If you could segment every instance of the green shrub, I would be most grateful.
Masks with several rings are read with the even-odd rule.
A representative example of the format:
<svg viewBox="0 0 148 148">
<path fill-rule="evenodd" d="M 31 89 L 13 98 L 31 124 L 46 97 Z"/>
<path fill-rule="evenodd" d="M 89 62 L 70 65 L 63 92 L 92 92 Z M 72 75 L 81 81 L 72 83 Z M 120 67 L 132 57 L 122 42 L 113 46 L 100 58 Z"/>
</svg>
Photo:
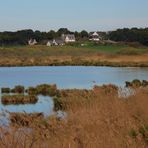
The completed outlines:
<svg viewBox="0 0 148 148">
<path fill-rule="evenodd" d="M 132 81 L 132 85 L 135 87 L 140 87 L 142 84 L 140 80 L 136 79 Z"/>
<path fill-rule="evenodd" d="M 38 94 L 47 95 L 52 96 L 56 96 L 57 90 L 57 86 L 54 84 L 55 85 L 43 84 L 42 85 L 38 85 L 36 88 Z"/>
<path fill-rule="evenodd" d="M 61 99 L 62 98 L 55 97 L 53 98 L 54 104 L 54 110 L 56 111 L 60 110 L 64 110 L 64 105 Z"/>
<path fill-rule="evenodd" d="M 129 136 L 133 138 L 136 138 L 138 134 L 134 129 L 131 129 L 130 133 L 129 131 Z"/>
<path fill-rule="evenodd" d="M 139 128 L 139 133 L 142 135 L 143 139 L 145 142 L 146 143 L 148 144 L 148 126 L 146 125 L 143 126 Z"/>
<path fill-rule="evenodd" d="M 29 87 L 26 91 L 29 95 L 37 95 L 37 89 L 33 87 Z"/>
<path fill-rule="evenodd" d="M 9 88 L 1 88 L 1 93 L 10 93 L 11 89 Z"/>
<path fill-rule="evenodd" d="M 25 90 L 24 86 L 19 85 L 17 86 L 16 86 L 12 89 L 11 90 L 12 93 L 17 93 L 21 94 L 22 92 L 22 95 L 25 91 Z"/>
<path fill-rule="evenodd" d="M 19 104 L 32 103 L 33 104 L 37 102 L 38 100 L 39 99 L 35 96 L 31 95 L 5 95 L 1 97 L 1 99 L 2 103 L 6 105 L 9 104 Z"/>
</svg>

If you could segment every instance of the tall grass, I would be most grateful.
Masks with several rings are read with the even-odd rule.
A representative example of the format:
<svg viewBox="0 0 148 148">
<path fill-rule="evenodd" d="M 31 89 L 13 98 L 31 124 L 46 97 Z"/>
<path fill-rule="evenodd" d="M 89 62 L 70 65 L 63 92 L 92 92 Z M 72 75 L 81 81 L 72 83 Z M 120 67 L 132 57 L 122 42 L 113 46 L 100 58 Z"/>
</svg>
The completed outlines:
<svg viewBox="0 0 148 148">
<path fill-rule="evenodd" d="M 2 137 L 0 142 L 1 146 L 10 146 L 10 140 L 18 147 L 25 147 L 24 142 L 28 146 L 35 148 L 36 147 L 44 147 L 59 148 L 57 147 L 66 148 L 96 148 L 101 147 L 106 148 L 110 147 L 111 148 L 127 147 L 134 148 L 136 147 L 145 148 L 147 147 L 147 130 L 148 118 L 147 119 L 148 111 L 147 105 L 148 103 L 148 87 L 136 89 L 136 92 L 134 96 L 130 96 L 126 99 L 118 97 L 117 88 L 114 86 L 111 85 L 107 86 L 103 86 L 101 87 L 95 86 L 93 90 L 79 90 L 75 89 L 71 90 L 61 90 L 59 97 L 63 104 L 68 115 L 67 119 L 60 120 L 53 116 L 46 119 L 34 120 L 32 119 L 28 126 L 25 128 L 31 128 L 32 132 L 27 135 L 22 132 L 23 138 L 19 140 L 14 135 L 14 133 L 9 132 Z M 18 125 L 14 123 L 11 128 L 15 131 L 19 131 L 17 127 L 23 127 Z M 7 140 L 3 145 L 5 139 L 9 139 Z M 26 116 L 25 118 L 30 119 Z"/>
<path fill-rule="evenodd" d="M 113 66 L 117 63 L 119 66 L 119 64 L 123 66 L 125 65 L 130 66 L 130 63 L 133 63 L 132 66 L 136 66 L 137 62 L 142 65 L 143 64 L 148 65 L 146 62 L 148 62 L 146 59 L 147 58 L 146 56 L 142 58 L 141 58 L 144 54 L 148 53 L 148 48 L 146 47 L 130 47 L 126 45 L 97 45 L 89 44 L 85 46 L 76 46 L 78 45 L 70 46 L 71 45 L 52 47 L 47 47 L 42 45 L 30 46 L 8 47 L 0 47 L 0 66 L 32 66 L 61 65 L 104 65 L 108 66 L 108 64 L 106 63 L 109 63 L 109 65 Z M 135 56 L 139 56 L 139 60 L 131 59 L 127 60 L 127 57 L 123 57 L 125 56 L 129 56 L 133 57 Z M 114 64 L 112 60 L 116 60 L 116 63 Z M 142 60 L 145 58 L 145 61 Z M 80 59 L 81 60 L 76 60 L 76 59 Z M 145 62 L 144 64 L 141 62 Z"/>
</svg>

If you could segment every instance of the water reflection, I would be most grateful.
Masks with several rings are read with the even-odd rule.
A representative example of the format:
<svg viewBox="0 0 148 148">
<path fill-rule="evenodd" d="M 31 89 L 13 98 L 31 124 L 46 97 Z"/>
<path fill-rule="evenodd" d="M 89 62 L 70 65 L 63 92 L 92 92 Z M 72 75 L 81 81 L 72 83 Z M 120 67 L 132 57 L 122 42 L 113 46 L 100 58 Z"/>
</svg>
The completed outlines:
<svg viewBox="0 0 148 148">
<path fill-rule="evenodd" d="M 52 67 L 49 66 L 45 67 L 16 67 L 10 68 L 4 67 L 0 68 L 0 87 L 5 87 L 10 86 L 8 87 L 13 87 L 16 85 L 23 85 L 27 87 L 30 86 L 35 86 L 39 84 L 47 83 L 52 84 L 56 84 L 60 88 L 86 88 L 88 89 L 93 87 L 95 81 L 95 84 L 99 84 L 99 85 L 111 83 L 119 86 L 123 86 L 125 81 L 132 81 L 133 79 L 148 80 L 148 68 L 125 68 L 101 67 L 97 67 L 91 66 L 87 67 L 81 66 L 73 66 L 75 67 L 70 66 Z"/>
</svg>

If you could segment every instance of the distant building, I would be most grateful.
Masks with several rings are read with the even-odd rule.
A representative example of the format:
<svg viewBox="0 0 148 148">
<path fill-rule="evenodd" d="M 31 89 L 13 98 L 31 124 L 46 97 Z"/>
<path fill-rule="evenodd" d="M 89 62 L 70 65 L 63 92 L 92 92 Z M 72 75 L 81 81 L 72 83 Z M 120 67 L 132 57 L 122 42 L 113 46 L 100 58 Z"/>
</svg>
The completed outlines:
<svg viewBox="0 0 148 148">
<path fill-rule="evenodd" d="M 69 43 L 76 42 L 76 39 L 74 34 L 64 34 L 63 33 L 62 38 L 65 43 Z"/>
<path fill-rule="evenodd" d="M 46 45 L 49 47 L 52 46 L 52 40 L 49 40 Z"/>
<path fill-rule="evenodd" d="M 92 32 L 94 33 L 90 33 L 89 38 L 90 41 L 100 41 L 101 38 L 100 37 L 98 33 L 96 32 Z"/>
<path fill-rule="evenodd" d="M 28 42 L 29 45 L 33 45 L 37 44 L 37 43 L 36 39 L 30 39 Z"/>
<path fill-rule="evenodd" d="M 51 40 L 50 40 L 47 42 L 47 46 L 59 46 L 57 45 L 62 46 L 65 44 L 63 40 L 61 38 L 57 39 L 59 38 Z"/>
</svg>

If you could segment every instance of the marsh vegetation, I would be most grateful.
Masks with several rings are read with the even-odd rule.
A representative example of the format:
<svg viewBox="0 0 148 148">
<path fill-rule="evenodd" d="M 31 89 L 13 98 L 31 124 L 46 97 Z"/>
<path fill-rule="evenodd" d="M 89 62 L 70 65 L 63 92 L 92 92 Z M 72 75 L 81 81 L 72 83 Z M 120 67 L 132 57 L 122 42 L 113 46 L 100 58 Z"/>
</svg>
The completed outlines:
<svg viewBox="0 0 148 148">
<path fill-rule="evenodd" d="M 1 132 L 3 136 L 0 141 L 0 146 L 3 147 L 15 145 L 17 147 L 36 147 L 38 144 L 38 147 L 48 147 L 49 145 L 53 148 L 61 147 L 71 147 L 75 148 L 79 147 L 83 148 L 96 147 L 105 147 L 109 145 L 116 148 L 121 147 L 129 147 L 133 148 L 138 147 L 147 148 L 147 130 L 148 118 L 147 120 L 148 87 L 144 86 L 136 88 L 136 93 L 133 95 L 127 97 L 129 98 L 118 98 L 118 87 L 114 85 L 105 85 L 103 86 L 95 86 L 92 90 L 68 89 L 60 90 L 58 97 L 61 100 L 55 101 L 60 103 L 59 108 L 63 109 L 67 112 L 68 116 L 66 118 L 60 119 L 53 115 L 47 118 L 43 118 L 42 114 L 39 113 L 35 114 L 18 114 L 11 114 L 11 132 L 5 130 L 1 127 Z M 15 136 L 19 134 L 19 136 Z M 7 142 L 9 139 L 9 143 Z"/>
<path fill-rule="evenodd" d="M 61 66 L 68 65 L 101 66 L 115 66 L 113 67 L 122 66 L 139 66 L 144 67 L 148 66 L 148 48 L 144 46 L 133 47 L 128 45 L 123 44 L 115 45 L 105 45 L 88 42 L 84 43 L 82 43 L 86 46 L 81 46 L 81 42 L 79 43 L 63 46 L 57 46 L 47 47 L 42 45 L 30 46 L 18 46 L 4 47 L 0 47 L 0 66 Z"/>
</svg>

